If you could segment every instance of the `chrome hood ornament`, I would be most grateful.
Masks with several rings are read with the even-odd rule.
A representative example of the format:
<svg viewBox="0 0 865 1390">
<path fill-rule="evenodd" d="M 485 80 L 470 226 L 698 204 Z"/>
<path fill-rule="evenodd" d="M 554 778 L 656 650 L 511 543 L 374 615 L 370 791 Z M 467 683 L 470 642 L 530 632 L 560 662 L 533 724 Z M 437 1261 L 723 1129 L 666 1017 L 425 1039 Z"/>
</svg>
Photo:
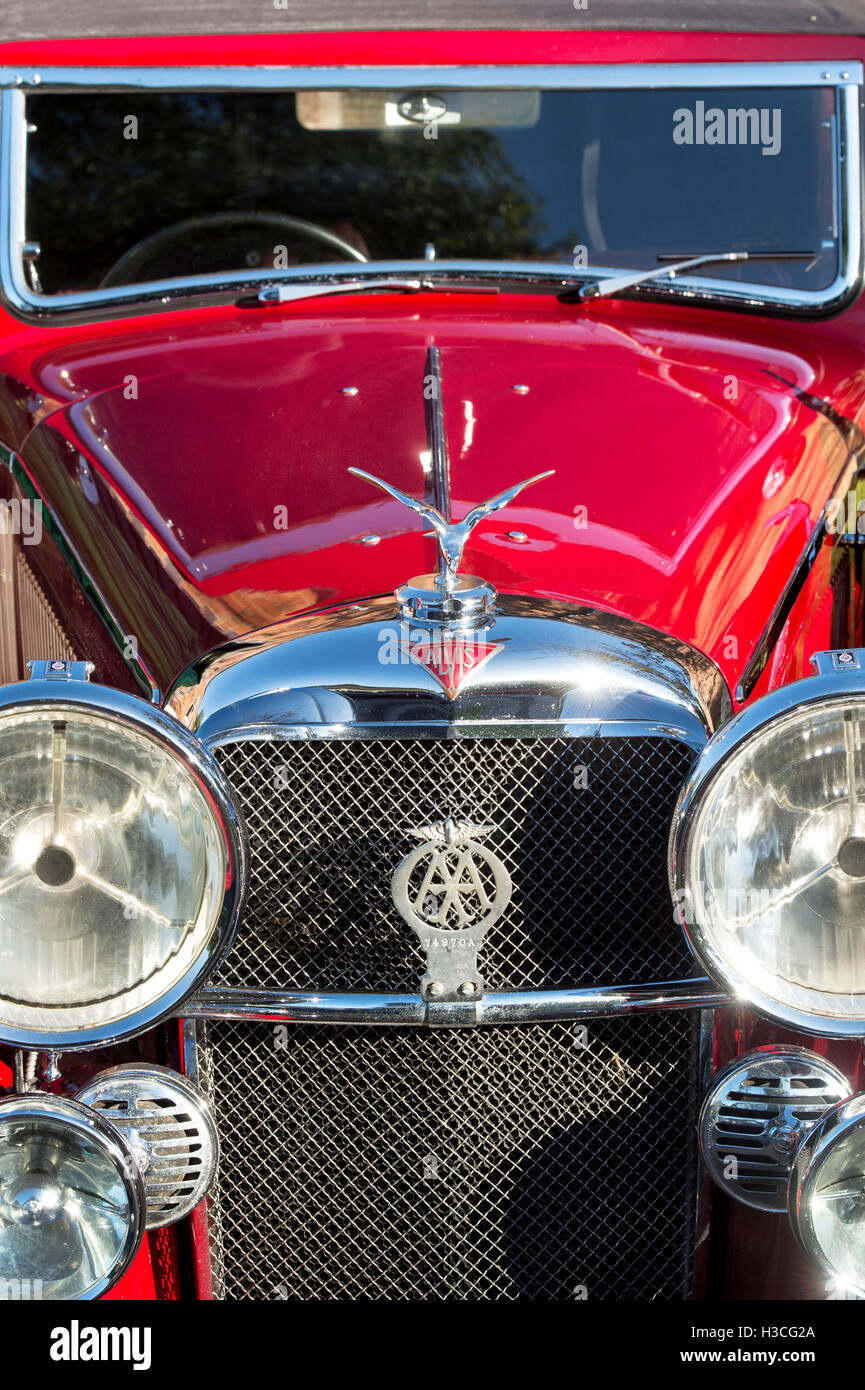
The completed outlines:
<svg viewBox="0 0 865 1390">
<path fill-rule="evenodd" d="M 381 479 L 359 468 L 350 468 L 348 471 L 373 483 L 409 508 L 429 521 L 434 529 L 426 535 L 434 536 L 438 543 L 440 555 L 440 569 L 437 580 L 439 586 L 449 592 L 456 592 L 459 585 L 458 571 L 464 549 L 470 534 L 482 519 L 505 506 L 525 488 L 542 479 L 552 475 L 555 470 L 548 470 L 524 480 L 472 509 L 461 522 L 448 521 L 434 506 L 421 502 Z"/>
<path fill-rule="evenodd" d="M 396 591 L 406 617 L 421 621 L 475 626 L 491 611 L 496 595 L 493 586 L 477 577 L 458 574 L 463 554 L 469 535 L 483 519 L 504 507 L 527 487 L 553 474 L 555 470 L 547 470 L 523 480 L 473 508 L 462 521 L 454 522 L 451 515 L 449 455 L 443 420 L 441 362 L 439 349 L 433 346 L 427 349 L 424 378 L 428 451 L 432 461 L 434 502 L 419 500 L 365 470 L 352 467 L 348 471 L 378 487 L 427 521 L 433 529 L 425 534 L 436 539 L 439 551 L 439 568 L 437 574 L 418 576 Z"/>
</svg>

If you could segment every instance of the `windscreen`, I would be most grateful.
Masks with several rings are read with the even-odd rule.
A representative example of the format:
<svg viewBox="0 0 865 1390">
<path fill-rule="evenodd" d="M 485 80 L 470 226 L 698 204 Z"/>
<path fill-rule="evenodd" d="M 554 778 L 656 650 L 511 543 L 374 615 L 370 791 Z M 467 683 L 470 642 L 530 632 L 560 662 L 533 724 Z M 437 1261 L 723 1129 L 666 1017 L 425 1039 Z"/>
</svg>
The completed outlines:
<svg viewBox="0 0 865 1390">
<path fill-rule="evenodd" d="M 39 245 L 29 269 L 44 294 L 60 294 L 199 275 L 361 262 L 481 261 L 561 264 L 566 267 L 655 267 L 659 259 L 732 251 L 763 252 L 761 261 L 711 269 L 711 275 L 814 291 L 830 285 L 838 271 L 837 116 L 834 89 L 767 87 L 756 89 L 473 91 L 104 92 L 44 93 L 27 98 L 26 237 Z"/>
</svg>

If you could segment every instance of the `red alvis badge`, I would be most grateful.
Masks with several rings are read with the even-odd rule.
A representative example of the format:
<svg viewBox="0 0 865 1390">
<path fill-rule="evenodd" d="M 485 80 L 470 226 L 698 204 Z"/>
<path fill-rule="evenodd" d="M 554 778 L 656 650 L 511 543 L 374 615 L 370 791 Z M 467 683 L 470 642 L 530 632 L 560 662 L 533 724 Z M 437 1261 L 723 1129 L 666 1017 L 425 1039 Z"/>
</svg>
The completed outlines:
<svg viewBox="0 0 865 1390">
<path fill-rule="evenodd" d="M 468 636 L 438 634 L 434 637 L 409 643 L 408 651 L 410 658 L 427 669 L 440 683 L 451 699 L 456 696 L 465 679 L 499 651 L 502 644 L 486 643 Z"/>
</svg>

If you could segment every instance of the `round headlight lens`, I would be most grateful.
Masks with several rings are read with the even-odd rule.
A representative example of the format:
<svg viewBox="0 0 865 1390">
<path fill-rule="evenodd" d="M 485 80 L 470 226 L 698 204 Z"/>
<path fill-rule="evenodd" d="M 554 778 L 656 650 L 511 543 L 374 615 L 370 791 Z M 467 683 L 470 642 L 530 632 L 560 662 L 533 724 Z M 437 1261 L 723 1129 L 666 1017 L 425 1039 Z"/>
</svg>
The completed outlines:
<svg viewBox="0 0 865 1390">
<path fill-rule="evenodd" d="M 221 936 L 226 889 L 239 868 L 229 825 L 210 788 L 222 778 L 214 762 L 209 784 L 183 752 L 186 731 L 173 732 L 168 716 L 148 710 L 129 720 L 98 706 L 94 690 L 91 705 L 57 703 L 0 708 L 0 1037 L 27 1045 L 83 1045 L 116 1037 L 146 1025 L 188 991 Z"/>
<path fill-rule="evenodd" d="M 794 1230 L 805 1251 L 824 1265 L 843 1289 L 862 1293 L 865 1289 L 865 1095 L 860 1094 L 833 1107 L 804 1139 L 797 1153 L 789 1184 L 788 1209 Z"/>
<path fill-rule="evenodd" d="M 851 696 L 841 700 L 807 703 L 760 725 L 736 744 L 734 722 L 715 738 L 732 749 L 699 786 L 699 763 L 686 824 L 678 826 L 674 859 L 679 903 L 694 950 L 727 987 L 773 1018 L 821 1033 L 861 1033 L 865 1012 L 865 699 Z"/>
<path fill-rule="evenodd" d="M 140 1175 L 129 1148 L 104 1120 L 76 1102 L 59 1097 L 25 1095 L 0 1100 L 0 1298 L 62 1300 L 97 1298 L 121 1276 L 136 1252 L 143 1228 L 143 1189 Z"/>
</svg>

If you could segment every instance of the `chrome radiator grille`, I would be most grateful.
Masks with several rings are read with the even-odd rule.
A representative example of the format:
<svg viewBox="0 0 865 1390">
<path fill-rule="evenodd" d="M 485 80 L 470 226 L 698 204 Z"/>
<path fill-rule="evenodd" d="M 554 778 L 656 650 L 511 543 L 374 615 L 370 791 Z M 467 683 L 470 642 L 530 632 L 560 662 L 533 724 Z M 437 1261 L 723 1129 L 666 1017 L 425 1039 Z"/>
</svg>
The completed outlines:
<svg viewBox="0 0 865 1390">
<path fill-rule="evenodd" d="M 694 755 L 686 745 L 672 739 L 644 737 L 584 738 L 503 738 L 239 741 L 216 752 L 242 803 L 251 838 L 251 894 L 238 941 L 214 983 L 225 986 L 343 991 L 414 990 L 423 967 L 419 949 L 390 901 L 390 881 L 396 865 L 417 842 L 407 832 L 448 815 L 496 827 L 487 842 L 505 862 L 514 883 L 513 897 L 504 918 L 487 937 L 479 963 L 491 989 L 524 989 L 648 982 L 686 975 L 692 967 L 673 916 L 666 879 L 666 844 L 672 810 Z"/>
<path fill-rule="evenodd" d="M 213 1252 L 217 1292 L 228 1299 L 464 1299 L 682 1298 L 691 1291 L 694 1217 L 697 1016 L 653 1013 L 622 1019 L 589 1020 L 586 1037 L 572 1024 L 432 1032 L 407 1029 L 304 1027 L 208 1023 L 201 1053 L 204 1081 L 217 1113 L 223 1149 L 215 1207 Z"/>
</svg>

